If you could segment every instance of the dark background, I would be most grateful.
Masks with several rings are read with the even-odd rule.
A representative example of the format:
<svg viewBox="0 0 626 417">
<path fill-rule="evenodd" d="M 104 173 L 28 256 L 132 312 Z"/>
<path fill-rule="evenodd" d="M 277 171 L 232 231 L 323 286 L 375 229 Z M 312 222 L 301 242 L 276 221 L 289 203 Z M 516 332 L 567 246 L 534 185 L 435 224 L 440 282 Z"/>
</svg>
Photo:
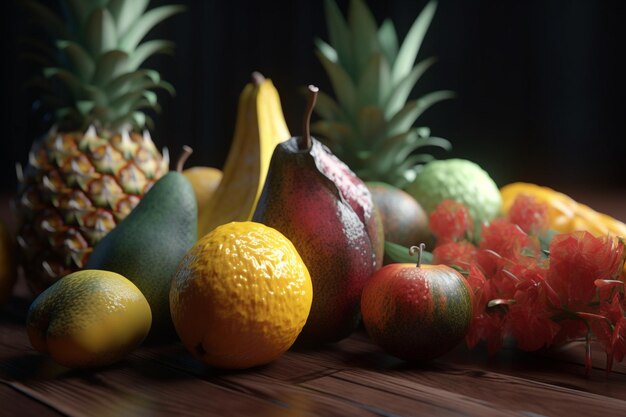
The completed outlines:
<svg viewBox="0 0 626 417">
<path fill-rule="evenodd" d="M 516 180 L 535 182 L 566 190 L 584 188 L 626 190 L 626 177 L 623 160 L 626 153 L 625 83 L 626 1 L 568 0 L 507 1 L 503 0 L 442 1 L 417 59 L 438 56 L 438 62 L 419 82 L 412 97 L 437 89 L 452 89 L 459 97 L 436 105 L 419 118 L 418 125 L 430 126 L 433 134 L 453 141 L 453 151 L 436 155 L 441 158 L 456 157 L 471 159 L 485 168 L 500 186 Z M 281 96 L 284 112 L 292 134 L 299 134 L 304 101 L 300 86 L 312 83 L 331 93 L 329 82 L 314 54 L 314 37 L 327 38 L 322 1 L 185 0 L 170 3 L 186 4 L 188 10 L 163 22 L 149 37 L 172 39 L 178 44 L 174 56 L 157 56 L 148 62 L 178 89 L 175 97 L 160 94 L 162 108 L 151 135 L 159 147 L 168 146 L 174 157 L 183 143 L 195 148 L 190 164 L 222 167 L 233 132 L 238 96 L 255 69 L 272 79 Z M 14 162 L 25 162 L 31 142 L 43 134 L 48 127 L 30 107 L 36 94 L 21 87 L 34 69 L 17 59 L 21 49 L 18 38 L 36 31 L 16 0 L 7 2 L 2 19 L 3 62 L 1 188 L 4 192 L 15 189 Z M 384 17 L 393 17 L 401 39 L 427 1 L 405 0 L 367 1 L 380 24 Z M 349 1 L 339 0 L 338 5 L 345 11 Z M 153 1 L 152 7 L 171 2 Z M 45 2 L 56 8 L 57 1 Z"/>
</svg>

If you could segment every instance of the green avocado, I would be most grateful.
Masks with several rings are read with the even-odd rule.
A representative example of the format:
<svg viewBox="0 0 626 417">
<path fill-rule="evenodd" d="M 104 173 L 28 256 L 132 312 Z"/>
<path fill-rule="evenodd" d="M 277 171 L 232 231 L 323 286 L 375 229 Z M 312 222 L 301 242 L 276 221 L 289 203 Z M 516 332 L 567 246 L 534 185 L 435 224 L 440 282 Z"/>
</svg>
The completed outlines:
<svg viewBox="0 0 626 417">
<path fill-rule="evenodd" d="M 135 284 L 147 299 L 152 311 L 153 318 L 150 336 L 151 340 L 168 340 L 176 336 L 170 315 L 169 302 L 169 293 L 171 280 L 182 257 L 197 242 L 197 206 L 193 189 L 188 180 L 180 172 L 169 172 L 155 183 L 131 213 L 114 229 L 97 244 L 89 258 L 86 269 L 96 269 L 112 271 L 125 276 Z"/>
</svg>

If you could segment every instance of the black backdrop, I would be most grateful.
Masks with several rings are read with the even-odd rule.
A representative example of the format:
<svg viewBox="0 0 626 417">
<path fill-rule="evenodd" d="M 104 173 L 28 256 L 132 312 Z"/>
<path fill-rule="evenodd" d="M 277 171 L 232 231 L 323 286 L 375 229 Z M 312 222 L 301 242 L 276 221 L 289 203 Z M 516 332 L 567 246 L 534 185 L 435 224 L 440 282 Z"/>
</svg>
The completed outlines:
<svg viewBox="0 0 626 417">
<path fill-rule="evenodd" d="M 481 0 L 463 1 L 440 0 L 438 9 L 418 59 L 437 55 L 438 61 L 415 87 L 414 96 L 437 89 L 456 90 L 458 98 L 435 105 L 418 122 L 431 128 L 434 135 L 451 139 L 454 149 L 437 157 L 459 157 L 473 160 L 489 171 L 499 185 L 518 180 L 537 182 L 555 187 L 626 188 L 626 177 L 623 160 L 626 153 L 625 124 L 626 70 L 622 56 L 626 53 L 626 1 L 573 0 Z M 156 116 L 153 137 L 158 146 L 167 146 L 175 156 L 183 143 L 196 148 L 189 164 L 222 166 L 233 133 L 238 96 L 255 69 L 273 80 L 280 93 L 287 122 L 293 134 L 299 134 L 304 100 L 299 88 L 311 82 L 330 92 L 328 80 L 314 54 L 313 38 L 327 38 L 321 1 L 179 0 L 188 10 L 164 22 L 150 37 L 169 38 L 178 44 L 174 55 L 154 57 L 149 63 L 161 71 L 163 77 L 175 85 L 177 96 L 160 95 L 162 112 Z M 16 39 L 34 30 L 18 1 L 9 1 L 2 16 L 3 66 L 1 179 L 1 191 L 12 191 L 15 186 L 14 161 L 25 162 L 31 142 L 45 131 L 46 125 L 30 106 L 35 95 L 21 87 L 32 68 L 16 59 L 22 49 Z M 423 0 L 368 1 L 378 21 L 390 15 L 402 37 L 427 1 Z M 346 11 L 348 0 L 339 0 L 340 7 Z M 166 4 L 159 0 L 152 5 Z"/>
</svg>

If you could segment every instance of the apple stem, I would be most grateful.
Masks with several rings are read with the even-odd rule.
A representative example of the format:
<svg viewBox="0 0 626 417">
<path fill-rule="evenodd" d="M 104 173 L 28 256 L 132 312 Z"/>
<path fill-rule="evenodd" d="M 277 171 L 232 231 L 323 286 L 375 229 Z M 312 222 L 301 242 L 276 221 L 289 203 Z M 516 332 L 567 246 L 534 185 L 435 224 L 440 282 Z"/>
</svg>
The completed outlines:
<svg viewBox="0 0 626 417">
<path fill-rule="evenodd" d="M 425 243 L 420 243 L 419 246 L 411 246 L 409 249 L 409 256 L 414 256 L 417 252 L 417 262 L 416 266 L 418 269 L 421 265 L 421 263 L 423 252 L 425 247 Z"/>
<path fill-rule="evenodd" d="M 314 108 L 316 103 L 317 95 L 319 91 L 318 87 L 309 84 L 308 88 L 309 94 L 307 104 L 304 115 L 303 126 L 303 135 L 302 139 L 299 143 L 300 150 L 306 150 L 310 149 L 312 145 L 312 141 L 310 131 L 310 121 L 312 114 Z"/>
<path fill-rule="evenodd" d="M 258 86 L 262 84 L 265 81 L 265 77 L 259 72 L 258 71 L 254 71 L 251 76 L 252 78 L 253 83 Z"/>
<path fill-rule="evenodd" d="M 176 171 L 180 173 L 182 173 L 184 164 L 192 153 L 193 153 L 193 149 L 190 147 L 186 145 L 183 146 L 183 151 L 177 161 L 176 167 Z"/>
</svg>

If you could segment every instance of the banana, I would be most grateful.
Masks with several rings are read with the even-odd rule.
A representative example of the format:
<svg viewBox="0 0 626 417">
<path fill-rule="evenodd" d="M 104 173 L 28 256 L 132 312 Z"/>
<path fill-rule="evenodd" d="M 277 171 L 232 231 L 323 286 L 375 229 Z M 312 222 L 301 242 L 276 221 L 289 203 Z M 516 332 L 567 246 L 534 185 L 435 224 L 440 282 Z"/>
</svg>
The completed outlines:
<svg viewBox="0 0 626 417">
<path fill-rule="evenodd" d="M 256 72 L 253 75 L 253 82 L 246 85 L 240 96 L 234 137 L 223 170 L 223 175 L 218 187 L 199 219 L 199 238 L 218 226 L 233 221 L 243 221 L 250 220 L 262 191 L 272 154 L 277 144 L 291 137 L 285 121 L 278 93 L 272 82 Z"/>
</svg>

